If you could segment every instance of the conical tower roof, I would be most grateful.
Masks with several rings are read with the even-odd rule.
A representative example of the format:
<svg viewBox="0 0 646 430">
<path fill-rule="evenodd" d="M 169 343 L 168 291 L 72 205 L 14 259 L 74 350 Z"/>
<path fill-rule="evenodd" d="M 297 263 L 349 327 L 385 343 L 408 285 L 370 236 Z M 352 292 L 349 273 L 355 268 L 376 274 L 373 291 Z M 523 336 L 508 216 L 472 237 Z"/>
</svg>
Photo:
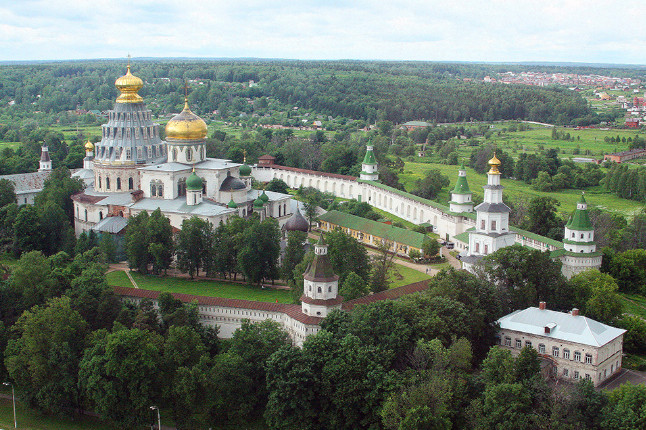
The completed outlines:
<svg viewBox="0 0 646 430">
<path fill-rule="evenodd" d="M 373 146 L 369 145 L 368 144 L 366 153 L 364 159 L 362 163 L 372 165 L 377 164 L 376 161 L 373 150 Z"/>
<path fill-rule="evenodd" d="M 327 246 L 322 233 L 319 240 L 315 246 L 315 248 L 324 248 L 325 252 L 315 252 L 314 258 L 304 274 L 304 279 L 315 282 L 329 282 L 338 280 L 339 276 L 335 274 L 327 254 Z"/>
<path fill-rule="evenodd" d="M 587 203 L 585 199 L 583 193 L 580 199 L 578 203 L 577 202 L 577 207 L 568 221 L 566 227 L 571 230 L 584 231 L 590 231 L 595 230 L 590 220 L 589 215 L 587 208 Z"/>
<path fill-rule="evenodd" d="M 452 191 L 453 194 L 471 194 L 471 193 L 466 176 L 467 175 L 459 175 L 454 188 Z M 460 171 L 464 171 L 466 170 L 463 162 L 459 169 Z"/>
</svg>

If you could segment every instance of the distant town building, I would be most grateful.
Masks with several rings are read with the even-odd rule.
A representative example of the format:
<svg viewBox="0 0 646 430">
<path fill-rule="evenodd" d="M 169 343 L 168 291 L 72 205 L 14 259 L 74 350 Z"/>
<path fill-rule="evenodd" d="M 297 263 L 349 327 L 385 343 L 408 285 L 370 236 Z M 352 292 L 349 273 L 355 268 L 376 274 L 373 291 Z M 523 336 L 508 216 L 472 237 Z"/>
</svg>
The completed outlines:
<svg viewBox="0 0 646 430">
<path fill-rule="evenodd" d="M 640 158 L 646 156 L 646 149 L 633 149 L 631 150 L 614 153 L 604 155 L 604 161 L 610 161 L 620 163 L 631 160 L 636 158 Z"/>
<path fill-rule="evenodd" d="M 47 146 L 42 146 L 41 151 L 41 155 L 39 163 L 39 168 L 37 172 L 4 175 L 0 175 L 0 179 L 6 179 L 13 183 L 16 196 L 16 202 L 18 205 L 33 204 L 36 195 L 42 191 L 46 180 L 50 175 L 52 171 L 52 162 L 50 158 Z"/>
<path fill-rule="evenodd" d="M 568 313 L 547 310 L 545 302 L 540 302 L 539 306 L 513 312 L 497 320 L 499 326 L 497 341 L 500 346 L 509 350 L 515 355 L 519 354 L 522 348 L 527 347 L 535 348 L 541 358 L 547 362 L 550 375 L 559 379 L 568 380 L 589 379 L 597 386 L 620 370 L 622 365 L 623 336 L 626 330 L 615 328 L 580 315 L 577 308 Z"/>
<path fill-rule="evenodd" d="M 431 127 L 432 125 L 433 124 L 427 122 L 421 121 L 408 121 L 400 126 L 400 128 L 405 129 L 408 131 L 411 131 L 420 128 Z"/>
</svg>

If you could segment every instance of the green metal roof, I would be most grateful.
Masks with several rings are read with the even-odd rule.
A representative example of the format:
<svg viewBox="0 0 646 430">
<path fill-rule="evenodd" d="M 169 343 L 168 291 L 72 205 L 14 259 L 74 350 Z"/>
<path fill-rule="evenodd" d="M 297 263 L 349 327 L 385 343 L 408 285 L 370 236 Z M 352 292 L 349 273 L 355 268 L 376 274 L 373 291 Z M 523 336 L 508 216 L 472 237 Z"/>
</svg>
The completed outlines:
<svg viewBox="0 0 646 430">
<path fill-rule="evenodd" d="M 375 153 L 371 150 L 367 150 L 363 161 L 363 164 L 373 165 L 377 164 L 376 161 L 374 154 Z"/>
<path fill-rule="evenodd" d="M 405 229 L 363 218 L 342 212 L 334 210 L 320 216 L 318 220 L 323 221 L 346 228 L 367 233 L 380 238 L 421 249 L 423 244 L 426 239 L 426 235 Z"/>
<path fill-rule="evenodd" d="M 450 210 L 449 207 L 436 202 L 431 200 L 426 199 L 392 187 L 379 183 L 380 182 L 358 179 L 357 178 L 357 182 L 369 184 L 382 189 L 392 192 L 401 196 L 405 198 L 419 202 L 430 206 L 443 211 L 449 214 Z"/>
<path fill-rule="evenodd" d="M 202 184 L 203 186 L 202 179 L 198 176 L 196 175 L 195 171 L 193 171 L 186 181 L 186 189 L 189 190 L 202 190 Z"/>
<path fill-rule="evenodd" d="M 473 227 L 462 233 L 455 235 L 454 238 L 455 241 L 459 241 L 464 243 L 467 244 L 469 243 L 469 239 L 470 231 L 475 231 L 475 227 Z"/>
<path fill-rule="evenodd" d="M 239 206 L 235 203 L 233 199 L 231 199 L 227 206 L 230 208 L 234 209 L 238 207 Z"/>
<path fill-rule="evenodd" d="M 471 194 L 471 192 L 469 188 L 466 176 L 458 176 L 458 178 L 456 182 L 456 184 L 452 192 L 452 193 L 457 194 Z"/>
<path fill-rule="evenodd" d="M 578 209 L 578 206 L 568 221 L 566 227 L 572 230 L 583 231 L 591 231 L 594 229 L 590 221 L 589 216 L 587 209 Z M 578 204 L 587 204 L 586 200 L 582 194 Z"/>
<path fill-rule="evenodd" d="M 528 231 L 512 226 L 509 226 L 510 231 L 514 232 L 528 238 L 539 241 L 539 242 L 554 246 L 560 248 L 564 247 L 563 243 L 553 239 Z"/>
<path fill-rule="evenodd" d="M 243 164 L 239 169 L 240 176 L 250 176 L 251 174 L 251 167 L 246 164 Z"/>
</svg>

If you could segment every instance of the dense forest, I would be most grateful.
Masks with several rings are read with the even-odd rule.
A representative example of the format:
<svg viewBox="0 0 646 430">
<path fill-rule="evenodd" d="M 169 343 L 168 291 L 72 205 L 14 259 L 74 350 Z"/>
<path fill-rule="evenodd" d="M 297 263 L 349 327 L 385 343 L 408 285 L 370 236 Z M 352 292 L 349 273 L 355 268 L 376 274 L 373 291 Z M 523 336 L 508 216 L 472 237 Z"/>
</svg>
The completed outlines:
<svg viewBox="0 0 646 430">
<path fill-rule="evenodd" d="M 156 114 L 175 112 L 181 107 L 184 80 L 189 81 L 192 87 L 189 98 L 197 113 L 203 115 L 218 111 L 223 118 L 239 120 L 254 114 L 266 121 L 287 125 L 300 125 L 294 107 L 320 115 L 328 121 L 331 117 L 340 124 L 354 120 L 371 122 L 389 120 L 397 123 L 421 119 L 437 122 L 476 120 L 524 119 L 561 124 L 583 125 L 598 122 L 600 118 L 577 93 L 558 87 L 545 88 L 516 85 L 493 85 L 475 81 L 496 71 L 527 70 L 527 66 L 414 62 L 304 61 L 236 60 L 138 60 L 133 65 L 133 72 L 147 83 L 140 92 Z M 125 61 L 98 61 L 2 65 L 0 77 L 0 123 L 17 118 L 36 118 L 42 125 L 69 121 L 64 112 L 77 109 L 104 111 L 110 109 L 117 94 L 113 81 L 125 72 Z M 558 68 L 572 73 L 639 74 L 638 70 L 571 68 Z M 550 67 L 532 66 L 532 70 L 545 71 L 554 69 Z"/>
</svg>

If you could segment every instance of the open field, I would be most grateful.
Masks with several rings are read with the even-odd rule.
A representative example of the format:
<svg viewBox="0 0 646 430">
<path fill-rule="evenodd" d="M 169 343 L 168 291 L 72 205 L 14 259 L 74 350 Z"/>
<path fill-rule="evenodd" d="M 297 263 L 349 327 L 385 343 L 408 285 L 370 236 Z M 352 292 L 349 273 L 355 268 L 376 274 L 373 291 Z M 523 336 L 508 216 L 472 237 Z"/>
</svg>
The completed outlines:
<svg viewBox="0 0 646 430">
<path fill-rule="evenodd" d="M 504 193 L 509 198 L 526 200 L 538 196 L 547 196 L 556 198 L 561 204 L 559 211 L 570 214 L 576 207 L 576 203 L 580 197 L 581 190 L 572 189 L 555 192 L 543 192 L 532 189 L 530 185 L 518 180 L 502 179 L 502 184 L 505 188 Z M 408 191 L 413 190 L 415 181 L 422 178 L 429 170 L 435 168 L 440 170 L 445 175 L 449 177 L 451 184 L 443 190 L 437 200 L 446 205 L 450 197 L 450 191 L 455 184 L 457 177 L 458 166 L 429 163 L 406 162 L 403 173 L 399 174 L 400 181 Z M 599 187 L 592 187 L 585 190 L 586 200 L 591 207 L 597 207 L 612 212 L 616 212 L 629 217 L 642 210 L 644 204 L 634 201 L 620 198 L 604 191 Z M 467 168 L 467 177 L 471 191 L 482 197 L 483 192 L 482 188 L 487 182 L 486 174 L 480 175 L 470 168 Z"/>
<path fill-rule="evenodd" d="M 198 295 L 203 296 L 250 300 L 268 302 L 291 303 L 291 298 L 289 290 L 281 289 L 261 289 L 256 287 L 243 284 L 226 283 L 213 281 L 199 280 L 192 280 L 185 278 L 163 277 L 159 277 L 148 275 L 143 275 L 136 272 L 130 272 L 139 288 L 151 290 Z M 124 271 L 115 271 L 107 274 L 108 284 L 114 286 L 133 287 Z"/>
</svg>

